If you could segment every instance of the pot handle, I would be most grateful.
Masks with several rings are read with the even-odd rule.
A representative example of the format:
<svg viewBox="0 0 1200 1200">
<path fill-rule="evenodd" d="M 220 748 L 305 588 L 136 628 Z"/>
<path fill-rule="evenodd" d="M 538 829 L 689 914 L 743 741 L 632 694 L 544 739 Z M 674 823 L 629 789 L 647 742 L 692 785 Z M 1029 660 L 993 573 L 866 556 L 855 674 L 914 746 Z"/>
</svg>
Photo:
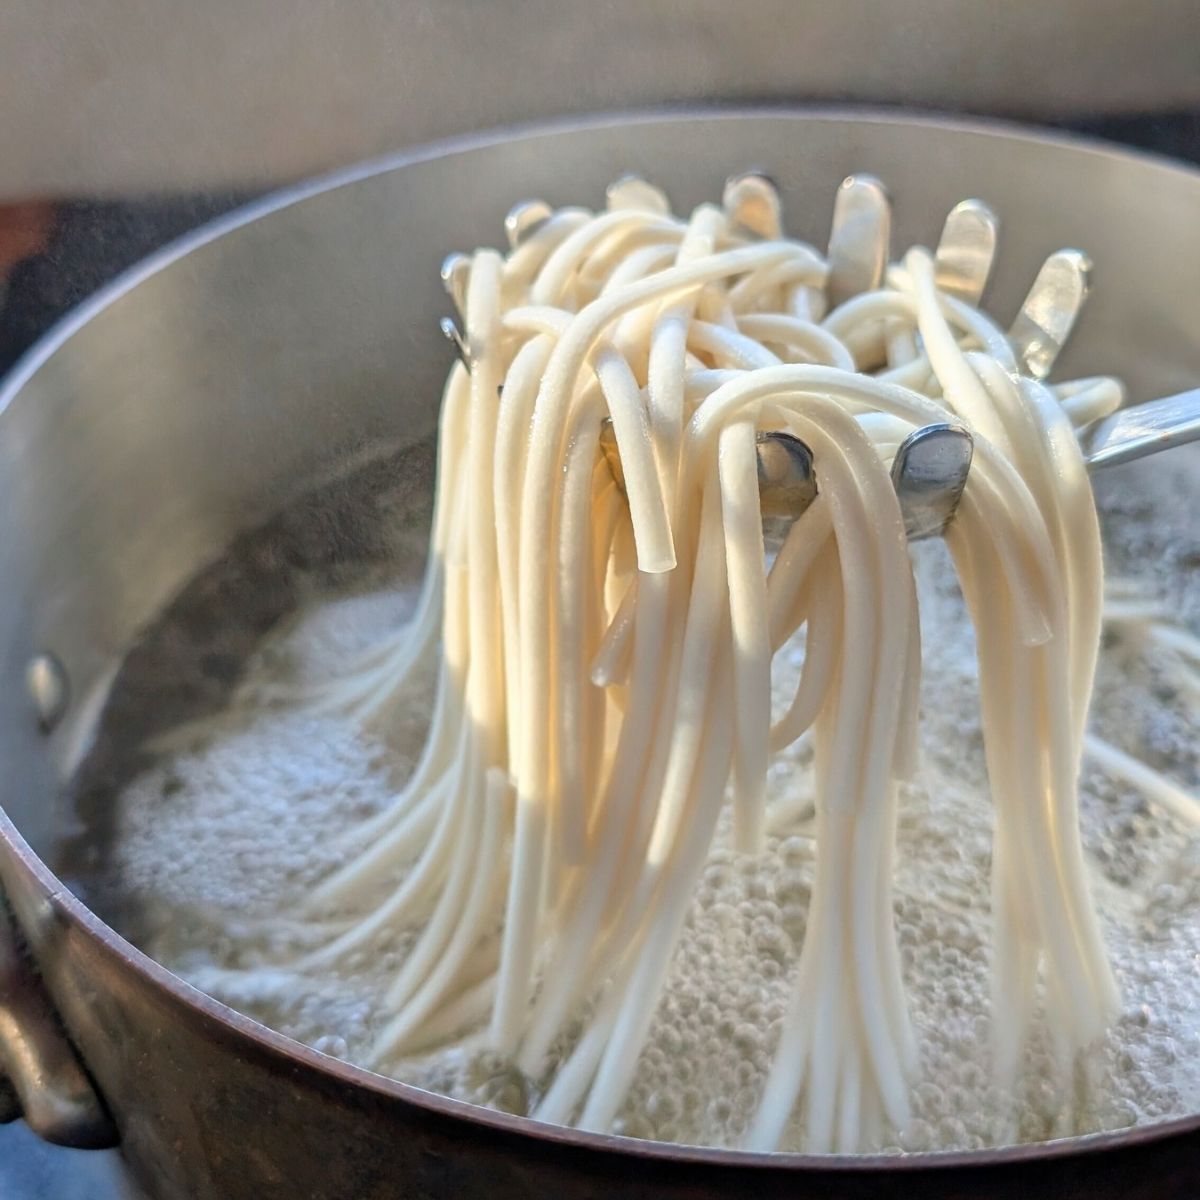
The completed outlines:
<svg viewBox="0 0 1200 1200">
<path fill-rule="evenodd" d="M 108 1148 L 117 1144 L 117 1134 L 114 1125 L 63 1030 L 27 952 L 21 945 L 7 904 L 0 903 L 0 1119 L 6 1123 L 22 1115 L 31 1130 L 50 1143 L 82 1149 Z"/>
</svg>

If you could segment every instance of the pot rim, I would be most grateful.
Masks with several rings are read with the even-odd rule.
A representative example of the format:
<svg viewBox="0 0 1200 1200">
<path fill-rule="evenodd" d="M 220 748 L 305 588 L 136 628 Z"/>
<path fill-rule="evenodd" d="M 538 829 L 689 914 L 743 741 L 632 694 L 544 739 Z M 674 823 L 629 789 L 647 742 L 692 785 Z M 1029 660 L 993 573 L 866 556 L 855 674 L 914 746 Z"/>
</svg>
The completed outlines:
<svg viewBox="0 0 1200 1200">
<path fill-rule="evenodd" d="M 46 891 L 53 913 L 98 942 L 169 1002 L 204 1017 L 214 1035 L 234 1046 L 244 1040 L 281 1063 L 298 1065 L 386 1100 L 401 1102 L 455 1122 L 574 1149 L 684 1165 L 792 1172 L 815 1171 L 855 1174 L 1006 1167 L 1143 1146 L 1176 1137 L 1200 1134 L 1200 1113 L 1114 1131 L 973 1151 L 939 1151 L 862 1155 L 759 1152 L 651 1141 L 619 1135 L 588 1132 L 496 1111 L 419 1088 L 326 1055 L 265 1026 L 195 988 L 134 946 L 71 893 L 32 848 L 0 805 L 0 840 Z M 0 382 L 0 418 L 39 369 L 83 326 L 132 288 L 198 248 L 234 230 L 314 196 L 398 168 L 524 138 L 623 125 L 758 118 L 921 126 L 1052 147 L 1110 158 L 1137 160 L 1200 184 L 1200 169 L 1157 153 L 1007 120 L 881 106 L 769 104 L 689 104 L 653 107 L 519 123 L 451 137 L 380 156 L 272 191 L 179 237 L 126 269 L 57 321 L 21 357 Z"/>
</svg>

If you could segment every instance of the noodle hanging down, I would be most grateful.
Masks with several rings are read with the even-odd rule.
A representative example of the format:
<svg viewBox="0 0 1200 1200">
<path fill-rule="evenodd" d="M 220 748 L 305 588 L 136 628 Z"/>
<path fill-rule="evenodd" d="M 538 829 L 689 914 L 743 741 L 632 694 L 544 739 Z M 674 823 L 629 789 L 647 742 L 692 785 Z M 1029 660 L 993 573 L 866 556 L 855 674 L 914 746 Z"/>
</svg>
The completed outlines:
<svg viewBox="0 0 1200 1200">
<path fill-rule="evenodd" d="M 1100 634 L 1103 581 L 1097 516 L 1075 428 L 1115 409 L 1123 392 L 1106 378 L 1048 387 L 1027 373 L 1016 347 L 985 313 L 938 286 L 933 255 L 918 246 L 889 268 L 881 285 L 828 308 L 829 263 L 809 246 L 783 237 L 774 191 L 751 179 L 681 221 L 651 185 L 631 179 L 611 187 L 607 211 L 523 209 L 507 256 L 485 248 L 446 267 L 464 326 L 464 358 L 449 375 L 442 406 L 435 517 L 423 593 L 413 623 L 309 702 L 354 712 L 383 730 L 415 671 L 437 653 L 437 692 L 422 757 L 393 806 L 347 835 L 344 864 L 309 896 L 305 919 L 329 922 L 326 939 L 288 967 L 326 972 L 390 927 L 419 931 L 391 986 L 373 1060 L 380 1065 L 475 1027 L 530 1080 L 537 1118 L 608 1130 L 626 1094 L 727 797 L 739 852 L 753 856 L 764 844 L 770 756 L 803 737 L 815 744 L 817 875 L 789 1007 L 746 1146 L 772 1150 L 795 1118 L 811 1151 L 874 1149 L 906 1125 L 919 1054 L 905 999 L 891 898 L 899 784 L 916 769 L 921 653 L 915 583 L 891 460 L 913 430 L 950 420 L 973 433 L 974 461 L 947 539 L 976 631 L 988 772 L 995 810 L 993 869 L 993 1064 L 999 1083 L 1011 1084 L 1039 1004 L 1065 1062 L 1113 1021 L 1119 1002 L 1085 877 L 1076 790 Z M 811 450 L 818 494 L 770 555 L 764 540 L 757 439 L 765 431 L 791 435 Z M 772 656 L 801 630 L 807 650 L 795 695 L 783 713 L 771 712 Z"/>
</svg>

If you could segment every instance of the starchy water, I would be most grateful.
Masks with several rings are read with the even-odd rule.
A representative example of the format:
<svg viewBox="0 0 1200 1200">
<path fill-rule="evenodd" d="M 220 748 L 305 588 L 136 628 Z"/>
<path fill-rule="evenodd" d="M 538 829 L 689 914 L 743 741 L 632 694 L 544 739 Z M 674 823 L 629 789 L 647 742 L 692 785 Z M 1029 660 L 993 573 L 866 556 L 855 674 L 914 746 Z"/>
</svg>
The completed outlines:
<svg viewBox="0 0 1200 1200">
<path fill-rule="evenodd" d="M 976 1148 L 1122 1127 L 1200 1111 L 1200 833 L 1087 764 L 1080 799 L 1093 888 L 1124 995 L 1117 1027 L 1077 1062 L 1062 1064 L 1048 1038 L 1034 1039 L 1014 1094 L 997 1091 L 989 1075 L 989 880 L 992 822 L 984 768 L 973 635 L 943 546 L 917 546 L 924 655 L 921 770 L 901 794 L 895 907 L 907 992 L 923 1056 L 911 1123 L 881 1150 Z M 415 688 L 385 740 L 342 715 L 250 704 L 158 755 L 126 753 L 140 730 L 136 695 L 123 708 L 119 679 L 113 709 L 82 795 L 85 831 L 65 859 L 75 887 L 154 958 L 241 1011 L 336 1058 L 361 1062 L 382 1023 L 381 998 L 416 934 L 390 933 L 331 976 L 307 978 L 273 966 L 284 947 L 315 935 L 286 920 L 313 885 L 344 859 L 344 831 L 384 808 L 405 778 L 423 736 L 430 691 Z M 736 1146 L 755 1107 L 778 1032 L 805 926 L 817 852 L 805 820 L 813 799 L 809 753 L 801 747 L 781 755 L 770 770 L 771 833 L 765 855 L 736 855 L 725 823 L 708 860 L 618 1131 L 645 1138 Z M 166 619 L 139 650 L 143 679 L 168 647 L 177 674 L 220 666 L 200 708 L 214 709 L 235 682 L 242 696 L 326 680 L 411 612 L 423 525 L 422 459 L 386 476 L 411 482 L 390 492 L 375 478 L 249 539 L 215 577 L 235 581 L 252 561 L 279 592 L 277 621 L 264 610 L 248 632 L 235 587 L 202 580 L 186 621 Z M 1139 580 L 1181 628 L 1200 629 L 1200 529 L 1190 515 L 1200 491 L 1196 457 L 1183 454 L 1113 472 L 1099 481 L 1110 572 Z M 1108 635 L 1099 675 L 1091 728 L 1194 791 L 1200 778 L 1198 702 L 1156 643 Z M 484 1049 L 475 1030 L 453 1042 L 384 1066 L 400 1080 L 518 1113 L 530 1109 L 540 1085 Z M 330 517 L 306 555 L 279 551 L 314 514 L 342 502 L 355 512 L 342 523 Z M 795 645 L 777 659 L 776 703 L 790 699 L 803 652 Z M 410 565 L 398 584 L 394 563 Z"/>
</svg>

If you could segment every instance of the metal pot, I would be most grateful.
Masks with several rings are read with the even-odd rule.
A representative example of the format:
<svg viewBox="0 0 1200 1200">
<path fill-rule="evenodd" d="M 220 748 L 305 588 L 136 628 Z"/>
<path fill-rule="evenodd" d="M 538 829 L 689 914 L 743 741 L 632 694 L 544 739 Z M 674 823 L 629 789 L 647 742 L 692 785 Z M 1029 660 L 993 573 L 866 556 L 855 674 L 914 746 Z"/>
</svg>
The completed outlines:
<svg viewBox="0 0 1200 1200">
<path fill-rule="evenodd" d="M 123 650 L 191 575 L 233 538 L 365 446 L 428 436 L 449 352 L 435 321 L 446 309 L 437 268 L 447 250 L 496 241 L 501 215 L 519 198 L 597 201 L 607 180 L 633 170 L 664 184 L 681 208 L 718 193 L 726 173 L 754 165 L 780 183 L 795 231 L 816 241 L 827 227 L 835 184 L 851 170 L 873 171 L 889 183 L 897 208 L 896 245 L 934 238 L 948 205 L 969 194 L 988 197 L 1004 221 L 1004 245 L 992 304 L 1009 312 L 1045 251 L 1080 244 L 1095 260 L 1099 288 L 1070 352 L 1074 363 L 1125 376 L 1136 399 L 1180 389 L 1200 379 L 1200 174 L 1156 159 L 1001 127 L 860 113 L 758 111 L 622 117 L 459 141 L 375 163 L 268 199 L 193 234 L 123 277 L 54 330 L 17 367 L 0 396 L 0 762 L 4 762 L 0 878 L 63 1025 L 105 1102 L 130 1166 L 152 1195 L 167 1198 L 458 1196 L 695 1197 L 721 1196 L 988 1197 L 1029 1194 L 1178 1198 L 1200 1194 L 1200 1117 L 1114 1134 L 978 1154 L 836 1159 L 681 1148 L 552 1128 L 440 1098 L 343 1064 L 277 1035 L 200 994 L 139 953 L 66 891 L 42 860 L 62 822 L 61 783 L 78 760 Z M 59 1139 L 102 1143 L 111 1132 L 54 1029 L 42 1021 L 19 960 L 0 961 L 0 1056 L 32 1122 Z"/>
</svg>

